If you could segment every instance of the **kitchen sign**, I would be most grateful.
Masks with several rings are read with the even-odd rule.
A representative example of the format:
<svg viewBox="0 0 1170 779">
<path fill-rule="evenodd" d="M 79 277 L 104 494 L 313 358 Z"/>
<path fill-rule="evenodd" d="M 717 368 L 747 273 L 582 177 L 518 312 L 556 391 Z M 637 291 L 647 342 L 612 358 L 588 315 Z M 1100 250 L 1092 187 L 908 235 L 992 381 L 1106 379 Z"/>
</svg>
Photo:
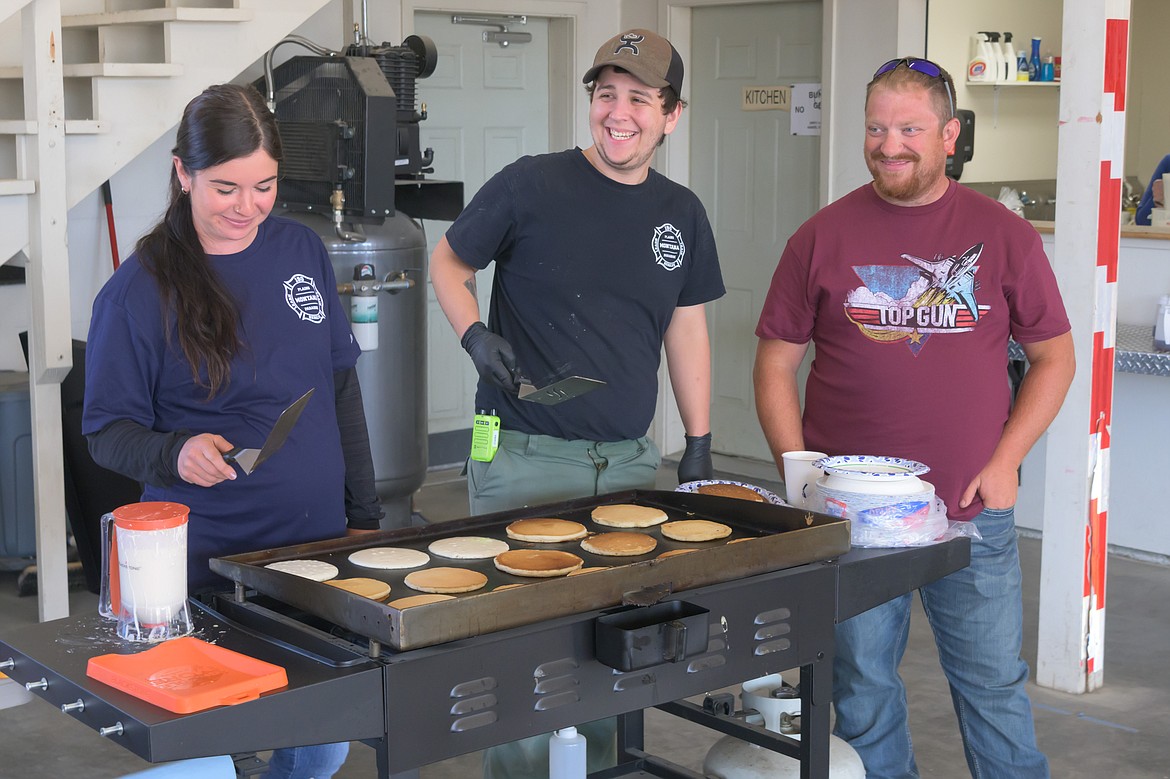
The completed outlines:
<svg viewBox="0 0 1170 779">
<path fill-rule="evenodd" d="M 741 111 L 791 111 L 791 135 L 820 135 L 821 121 L 821 84 L 798 84 L 794 85 L 759 86 L 742 86 Z"/>
<path fill-rule="evenodd" d="M 789 110 L 791 99 L 791 86 L 743 86 L 742 91 L 742 111 L 758 111 Z"/>
</svg>

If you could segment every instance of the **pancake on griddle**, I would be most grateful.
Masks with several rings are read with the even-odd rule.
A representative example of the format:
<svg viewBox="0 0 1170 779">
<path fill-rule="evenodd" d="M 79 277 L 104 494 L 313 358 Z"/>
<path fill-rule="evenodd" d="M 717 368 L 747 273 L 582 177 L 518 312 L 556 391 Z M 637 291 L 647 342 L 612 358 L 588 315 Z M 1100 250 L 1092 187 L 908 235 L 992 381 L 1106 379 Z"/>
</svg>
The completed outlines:
<svg viewBox="0 0 1170 779">
<path fill-rule="evenodd" d="M 707 520 L 682 520 L 667 523 L 661 526 L 662 535 L 673 540 L 692 542 L 698 542 L 715 540 L 727 537 L 733 531 L 730 527 L 724 524 Z"/>
<path fill-rule="evenodd" d="M 537 549 L 539 550 L 512 550 L 498 555 L 494 560 L 495 566 L 502 571 L 518 576 L 547 578 L 565 575 L 583 566 L 583 559 L 576 555 L 568 552 Z"/>
<path fill-rule="evenodd" d="M 698 551 L 697 549 L 674 549 L 662 553 L 657 556 L 657 559 L 662 559 Z"/>
<path fill-rule="evenodd" d="M 487 582 L 487 578 L 485 574 L 468 569 L 447 567 L 435 567 L 412 572 L 406 575 L 404 582 L 410 588 L 424 592 L 435 593 L 459 593 L 477 590 L 485 586 Z"/>
<path fill-rule="evenodd" d="M 330 563 L 322 561 L 309 559 L 300 559 L 274 562 L 266 565 L 265 567 L 320 582 L 328 580 L 337 576 L 339 572 L 338 568 Z"/>
<path fill-rule="evenodd" d="M 625 528 L 635 528 L 648 527 L 660 524 L 666 521 L 669 517 L 661 509 L 633 504 L 611 504 L 596 507 L 591 511 L 591 519 L 598 524 L 612 527 Z"/>
<path fill-rule="evenodd" d="M 517 540 L 540 543 L 559 543 L 583 538 L 588 532 L 584 525 L 574 521 L 552 518 L 531 518 L 514 521 L 507 526 L 506 532 L 509 537 Z"/>
<path fill-rule="evenodd" d="M 766 502 L 766 498 L 758 492 L 748 487 L 734 484 L 715 483 L 713 484 L 705 484 L 698 487 L 697 492 L 701 494 L 705 494 L 736 498 L 757 502 Z"/>
<path fill-rule="evenodd" d="M 353 552 L 348 559 L 354 564 L 364 567 L 388 570 L 415 568 L 425 565 L 430 561 L 429 555 L 421 550 L 395 547 L 370 547 Z"/>
<path fill-rule="evenodd" d="M 383 600 L 391 593 L 391 587 L 388 583 L 375 579 L 364 577 L 353 577 L 355 578 L 337 579 L 325 582 L 327 584 L 358 595 L 375 600 Z"/>
<path fill-rule="evenodd" d="M 453 595 L 429 593 L 423 594 L 408 596 L 390 601 L 387 605 L 400 610 L 414 606 L 455 599 Z"/>
<path fill-rule="evenodd" d="M 487 559 L 492 558 L 510 548 L 507 543 L 501 540 L 476 536 L 458 536 L 439 539 L 429 544 L 428 551 L 437 556 L 453 559 Z"/>
<path fill-rule="evenodd" d="M 584 550 L 595 554 L 609 556 L 636 556 L 648 553 L 656 547 L 657 541 L 652 537 L 644 533 L 619 531 L 596 534 L 581 540 L 581 546 Z"/>
</svg>

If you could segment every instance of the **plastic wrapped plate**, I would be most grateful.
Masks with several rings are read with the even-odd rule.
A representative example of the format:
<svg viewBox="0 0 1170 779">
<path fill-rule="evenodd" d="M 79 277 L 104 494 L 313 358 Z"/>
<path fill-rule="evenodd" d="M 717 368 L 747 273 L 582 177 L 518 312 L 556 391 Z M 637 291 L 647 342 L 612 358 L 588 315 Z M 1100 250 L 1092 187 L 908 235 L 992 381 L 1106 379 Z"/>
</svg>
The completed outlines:
<svg viewBox="0 0 1170 779">
<path fill-rule="evenodd" d="M 700 487 L 708 485 L 732 485 L 746 488 L 756 492 L 771 504 L 783 506 L 788 504 L 774 493 L 762 487 L 748 483 L 730 480 L 699 480 L 680 484 L 675 491 L 689 493 L 698 493 Z"/>
</svg>

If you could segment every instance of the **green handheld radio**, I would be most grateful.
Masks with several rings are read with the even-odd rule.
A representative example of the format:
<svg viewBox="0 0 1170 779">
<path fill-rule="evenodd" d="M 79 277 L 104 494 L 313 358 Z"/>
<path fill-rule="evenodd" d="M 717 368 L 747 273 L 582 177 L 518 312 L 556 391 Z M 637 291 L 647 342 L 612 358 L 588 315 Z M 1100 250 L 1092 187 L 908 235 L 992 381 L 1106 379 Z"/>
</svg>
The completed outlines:
<svg viewBox="0 0 1170 779">
<path fill-rule="evenodd" d="M 494 415 L 494 408 L 491 414 L 481 412 L 476 414 L 473 421 L 472 439 L 470 456 L 472 460 L 483 462 L 491 462 L 494 458 L 499 446 L 500 421 L 499 417 Z"/>
</svg>

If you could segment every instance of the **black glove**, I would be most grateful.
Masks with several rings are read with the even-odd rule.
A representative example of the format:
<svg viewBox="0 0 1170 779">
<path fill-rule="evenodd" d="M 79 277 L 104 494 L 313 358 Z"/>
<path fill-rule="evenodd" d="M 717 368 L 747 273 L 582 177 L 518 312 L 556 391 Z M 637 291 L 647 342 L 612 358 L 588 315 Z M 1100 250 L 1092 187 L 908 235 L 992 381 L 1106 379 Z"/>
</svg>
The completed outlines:
<svg viewBox="0 0 1170 779">
<path fill-rule="evenodd" d="M 710 479 L 713 474 L 713 468 L 710 448 L 711 444 L 711 432 L 701 436 L 685 436 L 686 444 L 684 453 L 679 462 L 677 471 L 679 484 Z"/>
<path fill-rule="evenodd" d="M 481 378 L 509 392 L 517 393 L 519 388 L 516 376 L 516 361 L 512 347 L 505 339 L 487 329 L 483 322 L 475 322 L 466 330 L 461 339 L 461 345 L 469 354 Z"/>
</svg>

